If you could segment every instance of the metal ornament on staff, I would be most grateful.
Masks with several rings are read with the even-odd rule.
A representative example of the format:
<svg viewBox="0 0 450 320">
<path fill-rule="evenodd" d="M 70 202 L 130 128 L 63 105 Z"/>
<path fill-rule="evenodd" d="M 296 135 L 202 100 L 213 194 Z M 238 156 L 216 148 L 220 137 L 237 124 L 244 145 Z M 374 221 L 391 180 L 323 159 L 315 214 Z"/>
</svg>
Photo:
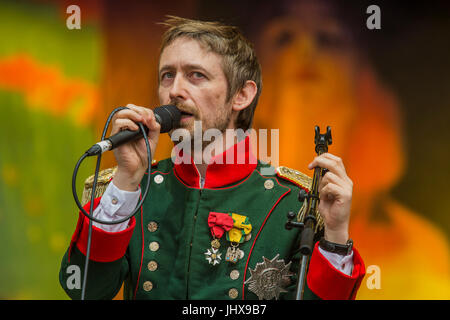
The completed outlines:
<svg viewBox="0 0 450 320">
<path fill-rule="evenodd" d="M 299 250 L 302 255 L 297 287 L 296 300 L 303 300 L 303 295 L 306 276 L 306 271 L 309 259 L 312 253 L 314 244 L 314 237 L 319 228 L 323 227 L 323 222 L 318 209 L 320 200 L 318 191 L 319 183 L 319 179 L 326 173 L 327 169 L 316 167 L 314 173 L 311 187 L 309 193 L 302 189 L 299 194 L 299 201 L 304 202 L 298 213 L 288 212 L 288 220 L 285 226 L 288 230 L 294 228 L 298 228 L 302 229 L 301 233 L 301 237 Z M 332 144 L 331 129 L 328 125 L 327 130 L 325 134 L 321 134 L 319 126 L 315 126 L 315 150 L 318 156 L 329 151 L 327 146 Z"/>
</svg>

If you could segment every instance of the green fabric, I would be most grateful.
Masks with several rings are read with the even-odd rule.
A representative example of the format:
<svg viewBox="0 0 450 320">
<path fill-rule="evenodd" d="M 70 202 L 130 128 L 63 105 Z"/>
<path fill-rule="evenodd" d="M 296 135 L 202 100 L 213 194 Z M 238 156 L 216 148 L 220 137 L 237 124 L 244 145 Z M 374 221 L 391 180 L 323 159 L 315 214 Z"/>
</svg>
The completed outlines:
<svg viewBox="0 0 450 320">
<path fill-rule="evenodd" d="M 302 205 L 297 199 L 299 189 L 296 185 L 273 176 L 273 180 L 278 179 L 281 185 L 275 181 L 273 189 L 265 189 L 264 184 L 265 179 L 259 174 L 260 164 L 248 179 L 239 184 L 219 189 L 198 189 L 186 187 L 174 175 L 172 162 L 168 159 L 160 162 L 157 166 L 152 168 L 152 177 L 161 172 L 166 174 L 162 183 L 158 184 L 152 180 L 149 195 L 144 204 L 144 216 L 136 214 L 136 226 L 125 257 L 110 263 L 100 263 L 90 262 L 88 273 L 87 299 L 111 299 L 118 291 L 123 280 L 125 282 L 124 298 L 132 300 L 139 273 L 143 243 L 143 258 L 136 299 L 231 299 L 228 295 L 230 288 L 236 288 L 239 293 L 237 299 L 242 299 L 242 288 L 246 262 L 255 237 L 260 232 L 252 252 L 248 267 L 254 269 L 257 263 L 263 262 L 263 256 L 270 260 L 277 255 L 287 263 L 292 260 L 291 269 L 295 274 L 288 288 L 289 292 L 280 294 L 280 299 L 293 299 L 295 294 L 299 256 L 292 254 L 298 246 L 299 231 L 295 229 L 289 231 L 285 229 L 287 211 L 297 211 Z M 212 238 L 206 221 L 210 211 L 221 212 L 232 212 L 249 217 L 253 227 L 251 239 L 238 246 L 246 255 L 235 264 L 227 263 L 224 258 L 229 244 L 224 237 L 220 238 L 222 258 L 220 264 L 213 266 L 208 263 L 204 254 L 211 246 Z M 81 290 L 68 290 L 66 282 L 69 275 L 65 271 L 68 265 L 77 264 L 83 270 L 85 257 L 77 250 L 73 250 L 69 264 L 65 254 L 61 267 L 60 280 L 62 286 L 71 298 L 75 299 L 79 298 Z M 154 232 L 149 232 L 147 226 L 150 221 L 157 221 L 159 228 Z M 245 286 L 245 299 L 258 299 L 258 297 Z M 152 281 L 153 289 L 147 292 L 142 289 L 144 281 Z M 158 270 L 150 271 L 146 265 L 152 260 L 158 263 Z M 161 247 L 153 253 L 149 248 L 149 244 L 156 240 Z M 305 299 L 319 299 L 306 287 Z M 229 277 L 232 270 L 239 270 L 239 278 L 234 280 Z M 267 215 L 275 205 L 274 209 L 261 231 L 260 229 Z M 250 279 L 251 273 L 247 270 L 246 279 Z M 278 203 L 281 196 L 288 192 Z M 145 235 L 142 241 L 142 229 Z"/>
</svg>

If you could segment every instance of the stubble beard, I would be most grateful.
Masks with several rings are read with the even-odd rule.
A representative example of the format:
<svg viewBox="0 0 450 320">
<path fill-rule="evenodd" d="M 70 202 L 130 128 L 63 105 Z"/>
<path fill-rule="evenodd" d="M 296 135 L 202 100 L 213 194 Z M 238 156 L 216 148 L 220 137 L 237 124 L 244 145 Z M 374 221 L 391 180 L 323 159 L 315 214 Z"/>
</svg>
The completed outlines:
<svg viewBox="0 0 450 320">
<path fill-rule="evenodd" d="M 194 147 L 196 139 L 201 139 L 202 151 L 210 144 L 214 142 L 214 138 L 212 141 L 204 141 L 203 137 L 204 137 L 206 131 L 210 129 L 216 129 L 222 133 L 222 136 L 224 139 L 226 130 L 230 125 L 232 110 L 223 108 L 220 111 L 218 115 L 217 112 L 213 119 L 205 119 L 198 113 L 196 109 L 178 104 L 175 103 L 180 109 L 189 112 L 193 114 L 193 117 L 189 121 L 184 123 L 180 123 L 179 128 L 184 129 L 188 131 L 191 142 L 191 154 L 194 155 Z M 201 132 L 199 129 L 198 122 L 201 122 Z M 195 126 L 195 122 L 197 122 L 197 126 Z"/>
</svg>

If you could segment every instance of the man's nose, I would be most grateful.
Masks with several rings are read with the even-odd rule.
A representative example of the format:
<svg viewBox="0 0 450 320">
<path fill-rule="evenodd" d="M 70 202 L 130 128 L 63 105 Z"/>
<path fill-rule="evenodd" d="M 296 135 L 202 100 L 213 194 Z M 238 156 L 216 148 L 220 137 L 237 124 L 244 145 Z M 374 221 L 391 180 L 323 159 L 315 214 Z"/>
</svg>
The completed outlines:
<svg viewBox="0 0 450 320">
<path fill-rule="evenodd" d="M 186 90 L 185 81 L 181 75 L 177 74 L 174 79 L 170 88 L 169 95 L 170 101 L 174 100 L 179 99 L 185 100 L 187 97 Z"/>
</svg>

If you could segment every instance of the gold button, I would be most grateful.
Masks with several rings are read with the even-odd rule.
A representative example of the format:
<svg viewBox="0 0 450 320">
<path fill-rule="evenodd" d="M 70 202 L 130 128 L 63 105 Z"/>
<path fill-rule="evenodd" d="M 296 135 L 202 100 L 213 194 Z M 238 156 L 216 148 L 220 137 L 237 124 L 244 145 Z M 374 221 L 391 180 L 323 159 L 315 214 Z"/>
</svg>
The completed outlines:
<svg viewBox="0 0 450 320">
<path fill-rule="evenodd" d="M 158 225 L 157 222 L 153 221 L 152 221 L 148 223 L 148 229 L 150 232 L 154 232 L 158 229 Z"/>
<path fill-rule="evenodd" d="M 240 275 L 238 270 L 232 270 L 230 274 L 230 278 L 233 280 L 235 280 L 239 278 L 239 274 Z"/>
<path fill-rule="evenodd" d="M 154 241 L 149 244 L 149 249 L 154 252 L 155 251 L 159 250 L 159 246 L 160 247 L 158 242 Z"/>
<path fill-rule="evenodd" d="M 238 296 L 238 290 L 235 288 L 231 288 L 228 293 L 229 297 L 233 299 L 236 299 Z"/>
<path fill-rule="evenodd" d="M 146 291 L 151 291 L 153 289 L 153 285 L 151 281 L 145 281 L 143 284 L 143 289 Z"/>
<path fill-rule="evenodd" d="M 151 271 L 155 271 L 158 267 L 158 266 L 157 262 L 152 260 L 152 262 L 151 260 L 148 264 L 148 269 Z"/>
<path fill-rule="evenodd" d="M 269 190 L 273 188 L 274 187 L 274 183 L 273 180 L 269 180 L 271 179 L 267 180 L 264 183 L 264 187 Z"/>
</svg>

